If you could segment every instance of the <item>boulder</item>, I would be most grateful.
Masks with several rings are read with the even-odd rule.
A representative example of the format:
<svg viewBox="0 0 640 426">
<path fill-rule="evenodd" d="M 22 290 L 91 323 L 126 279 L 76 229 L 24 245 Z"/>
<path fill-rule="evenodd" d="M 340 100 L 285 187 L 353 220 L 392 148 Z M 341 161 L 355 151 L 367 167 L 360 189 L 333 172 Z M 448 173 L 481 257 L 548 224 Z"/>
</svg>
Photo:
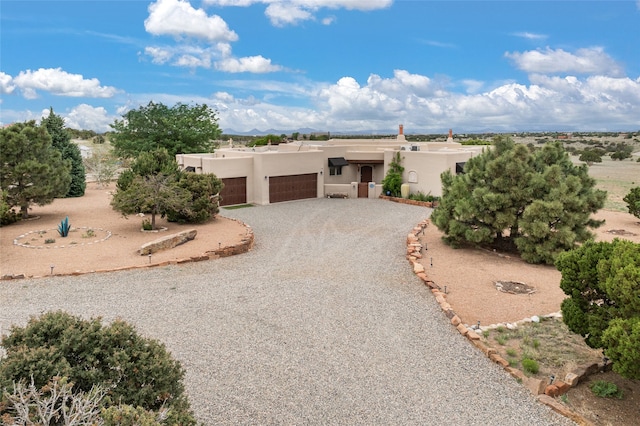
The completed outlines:
<svg viewBox="0 0 640 426">
<path fill-rule="evenodd" d="M 194 239 L 198 231 L 194 229 L 190 229 L 174 234 L 168 235 L 142 245 L 138 252 L 142 255 L 148 255 L 160 251 L 170 249 Z"/>
</svg>

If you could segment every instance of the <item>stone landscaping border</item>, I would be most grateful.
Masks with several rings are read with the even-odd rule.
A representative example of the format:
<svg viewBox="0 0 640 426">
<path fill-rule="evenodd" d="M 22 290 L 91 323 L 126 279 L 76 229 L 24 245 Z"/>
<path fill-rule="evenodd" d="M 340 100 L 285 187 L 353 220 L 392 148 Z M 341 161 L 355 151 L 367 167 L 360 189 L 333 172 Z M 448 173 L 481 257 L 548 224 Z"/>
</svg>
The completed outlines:
<svg viewBox="0 0 640 426">
<path fill-rule="evenodd" d="M 593 424 L 588 420 L 559 402 L 555 398 L 567 392 L 570 388 L 575 386 L 586 377 L 597 372 L 609 369 L 612 364 L 595 363 L 580 367 L 567 374 L 564 381 L 556 380 L 548 385 L 547 381 L 526 376 L 523 372 L 510 366 L 508 361 L 498 354 L 497 350 L 488 346 L 482 342 L 479 333 L 485 327 L 470 327 L 463 323 L 446 299 L 447 296 L 436 283 L 429 279 L 423 266 L 419 261 L 422 257 L 422 245 L 419 240 L 419 235 L 424 234 L 424 230 L 430 223 L 430 219 L 426 219 L 414 227 L 407 237 L 406 257 L 410 263 L 414 272 L 431 291 L 442 310 L 453 326 L 477 348 L 481 351 L 492 361 L 501 366 L 504 370 L 521 383 L 535 395 L 538 401 L 548 406 L 553 410 L 581 425 L 589 426 Z M 533 321 L 528 318 L 515 323 L 503 324 L 514 328 L 519 324 Z M 557 317 L 558 313 L 548 315 L 548 317 Z M 500 326 L 496 324 L 485 328 L 490 328 Z"/>
<path fill-rule="evenodd" d="M 240 242 L 236 244 L 207 251 L 201 255 L 157 263 L 152 263 L 143 265 L 127 266 L 109 269 L 100 269 L 91 271 L 83 272 L 78 271 L 70 273 L 66 273 L 38 276 L 25 276 L 25 274 L 3 275 L 0 280 L 5 280 L 31 278 L 39 278 L 55 276 L 73 276 L 82 275 L 90 273 L 98 273 L 150 268 L 154 267 L 183 264 L 193 262 L 217 259 L 245 253 L 252 249 L 254 244 L 254 234 L 252 228 L 245 223 L 237 219 L 227 218 L 236 222 L 244 226 L 246 231 Z"/>
<path fill-rule="evenodd" d="M 429 208 L 435 208 L 438 204 L 437 200 L 433 202 L 421 201 L 413 200 L 404 198 L 394 197 L 384 195 L 380 195 L 379 198 L 403 204 L 421 206 Z"/>
<path fill-rule="evenodd" d="M 44 232 L 51 231 L 57 231 L 57 229 L 39 230 L 34 231 L 30 231 L 17 237 L 13 240 L 13 244 L 22 247 L 32 249 L 51 249 L 66 248 L 79 247 L 93 244 L 102 242 L 110 238 L 112 235 L 111 231 L 100 228 L 88 227 L 75 227 L 70 230 L 79 230 L 83 229 L 90 230 L 88 229 L 94 230 L 103 231 L 107 234 L 104 238 L 84 243 L 71 244 L 67 245 L 37 246 L 33 246 L 28 244 L 20 243 L 19 241 L 24 238 L 32 234 L 40 234 Z"/>
</svg>

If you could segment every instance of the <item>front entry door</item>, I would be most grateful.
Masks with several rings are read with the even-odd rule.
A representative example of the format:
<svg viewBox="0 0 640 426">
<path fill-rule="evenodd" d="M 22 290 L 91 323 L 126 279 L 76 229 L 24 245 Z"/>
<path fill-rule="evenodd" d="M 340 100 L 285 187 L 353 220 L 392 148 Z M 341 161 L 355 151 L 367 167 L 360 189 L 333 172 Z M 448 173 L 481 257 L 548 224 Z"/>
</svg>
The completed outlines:
<svg viewBox="0 0 640 426">
<path fill-rule="evenodd" d="M 368 198 L 368 183 L 372 181 L 373 177 L 373 171 L 371 166 L 361 166 L 360 171 L 360 182 L 358 186 L 358 198 Z"/>
</svg>

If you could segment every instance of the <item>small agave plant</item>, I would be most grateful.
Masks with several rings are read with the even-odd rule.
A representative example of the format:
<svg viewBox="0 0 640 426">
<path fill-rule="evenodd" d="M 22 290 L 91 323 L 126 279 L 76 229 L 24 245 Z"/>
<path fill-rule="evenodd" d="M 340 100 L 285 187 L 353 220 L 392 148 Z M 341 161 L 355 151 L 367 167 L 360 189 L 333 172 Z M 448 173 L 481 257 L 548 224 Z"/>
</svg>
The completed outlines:
<svg viewBox="0 0 640 426">
<path fill-rule="evenodd" d="M 69 225 L 68 215 L 64 220 L 63 219 L 58 227 L 58 232 L 61 237 L 67 237 L 69 233 L 70 229 L 70 223 Z"/>
</svg>

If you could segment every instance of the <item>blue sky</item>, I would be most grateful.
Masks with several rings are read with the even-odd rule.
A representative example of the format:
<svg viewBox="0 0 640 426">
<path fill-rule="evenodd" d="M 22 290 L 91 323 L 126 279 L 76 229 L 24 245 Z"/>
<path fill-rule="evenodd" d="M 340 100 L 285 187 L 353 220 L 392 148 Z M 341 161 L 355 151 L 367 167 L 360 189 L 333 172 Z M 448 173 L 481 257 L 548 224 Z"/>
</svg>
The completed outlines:
<svg viewBox="0 0 640 426">
<path fill-rule="evenodd" d="M 43 117 L 51 106 L 73 128 L 104 131 L 125 113 L 149 102 L 207 104 L 219 112 L 219 125 L 225 133 L 270 130 L 293 131 L 304 128 L 336 132 L 395 132 L 402 122 L 407 133 L 430 133 L 488 131 L 640 130 L 640 1 L 455 1 L 381 0 L 174 0 L 66 1 L 0 0 L 0 123 L 5 124 Z"/>
</svg>

